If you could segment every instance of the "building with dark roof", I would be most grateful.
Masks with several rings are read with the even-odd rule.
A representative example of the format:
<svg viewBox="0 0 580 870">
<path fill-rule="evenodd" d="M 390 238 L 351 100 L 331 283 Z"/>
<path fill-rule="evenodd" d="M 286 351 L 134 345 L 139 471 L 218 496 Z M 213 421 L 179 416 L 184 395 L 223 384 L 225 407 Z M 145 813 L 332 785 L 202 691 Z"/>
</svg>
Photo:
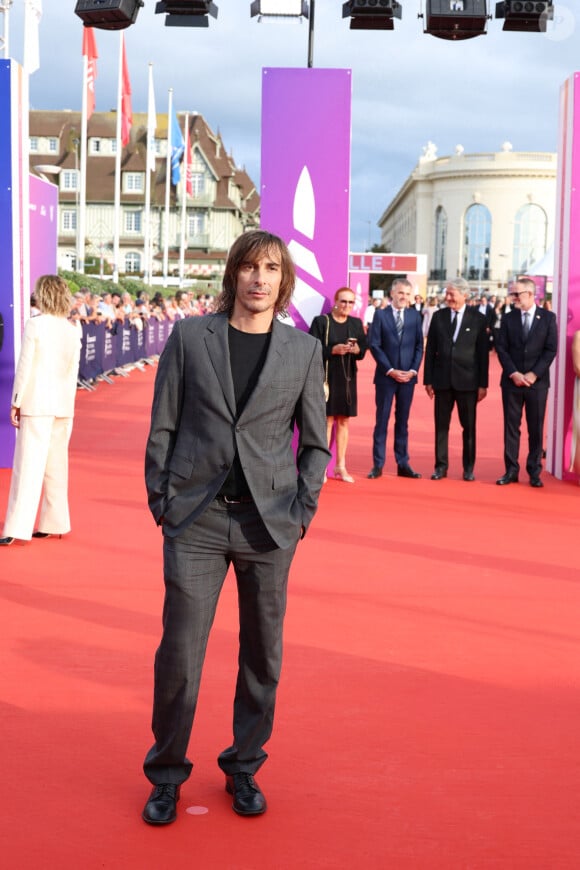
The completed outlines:
<svg viewBox="0 0 580 870">
<path fill-rule="evenodd" d="M 187 195 L 185 215 L 184 278 L 221 278 L 227 251 L 236 237 L 249 228 L 259 226 L 260 198 L 253 181 L 226 150 L 220 135 L 214 133 L 200 114 L 189 115 L 189 137 L 192 154 L 192 195 Z M 29 117 L 30 169 L 51 177 L 59 186 L 58 266 L 64 269 L 75 269 L 77 265 L 77 231 L 79 216 L 81 113 L 77 112 L 32 110 Z M 97 264 L 107 272 L 114 268 L 114 215 L 117 112 L 95 112 L 88 121 L 86 187 L 85 264 L 88 268 Z M 147 154 L 147 115 L 134 112 L 130 139 L 121 156 L 120 233 L 118 270 L 120 274 L 144 272 L 146 160 Z M 167 115 L 157 115 L 155 142 L 156 165 L 151 184 L 152 275 L 162 275 L 164 254 L 167 145 Z M 182 227 L 182 205 L 185 188 L 183 166 L 181 183 L 170 187 L 168 275 L 178 276 Z M 180 129 L 184 129 L 184 114 L 178 114 Z"/>
</svg>

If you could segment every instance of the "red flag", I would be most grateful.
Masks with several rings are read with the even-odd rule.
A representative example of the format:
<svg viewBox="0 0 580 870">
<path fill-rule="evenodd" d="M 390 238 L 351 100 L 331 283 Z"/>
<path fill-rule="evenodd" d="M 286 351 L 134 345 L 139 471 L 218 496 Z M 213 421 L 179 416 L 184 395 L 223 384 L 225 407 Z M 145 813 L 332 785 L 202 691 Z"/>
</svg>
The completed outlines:
<svg viewBox="0 0 580 870">
<path fill-rule="evenodd" d="M 83 33 L 82 55 L 87 57 L 86 101 L 87 111 L 87 120 L 90 118 L 95 108 L 95 91 L 94 87 L 97 74 L 96 61 L 98 56 L 93 28 L 89 27 L 84 27 Z"/>
<path fill-rule="evenodd" d="M 184 153 L 186 188 L 186 192 L 189 196 L 193 197 L 193 170 L 192 163 L 193 161 L 191 148 L 189 138 L 189 120 L 187 117 L 187 121 L 185 133 L 185 149 Z"/>
<path fill-rule="evenodd" d="M 121 141 L 123 146 L 128 145 L 132 123 L 131 89 L 127 64 L 124 39 L 122 36 L 122 79 L 121 102 Z"/>
</svg>

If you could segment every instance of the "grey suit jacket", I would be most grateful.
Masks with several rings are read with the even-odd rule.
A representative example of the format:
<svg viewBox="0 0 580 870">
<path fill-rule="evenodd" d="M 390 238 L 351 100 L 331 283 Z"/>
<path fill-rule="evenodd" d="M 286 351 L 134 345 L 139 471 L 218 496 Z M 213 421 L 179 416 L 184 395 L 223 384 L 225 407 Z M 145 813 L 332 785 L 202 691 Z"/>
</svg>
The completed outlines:
<svg viewBox="0 0 580 870">
<path fill-rule="evenodd" d="M 228 473 L 237 450 L 251 492 L 264 523 L 277 546 L 284 548 L 295 542 L 302 526 L 307 528 L 315 512 L 325 470 L 330 454 L 327 448 L 321 343 L 307 334 L 274 320 L 269 350 L 259 380 L 240 417 L 237 419 L 228 345 L 228 316 L 220 314 L 186 319 L 176 322 L 160 359 L 155 385 L 150 432 L 146 448 L 145 475 L 150 509 L 158 524 L 162 518 L 164 535 L 176 536 L 202 513 L 218 493 Z M 297 457 L 292 449 L 294 422 L 299 430 Z"/>
</svg>

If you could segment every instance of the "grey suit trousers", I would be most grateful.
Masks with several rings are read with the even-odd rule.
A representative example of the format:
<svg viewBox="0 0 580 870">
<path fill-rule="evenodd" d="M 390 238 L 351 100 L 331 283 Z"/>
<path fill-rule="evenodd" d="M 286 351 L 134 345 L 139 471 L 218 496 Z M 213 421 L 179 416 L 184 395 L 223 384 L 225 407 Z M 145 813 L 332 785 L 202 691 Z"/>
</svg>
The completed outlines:
<svg viewBox="0 0 580 870">
<path fill-rule="evenodd" d="M 180 784 L 187 779 L 193 766 L 186 755 L 196 708 L 206 648 L 220 593 L 230 564 L 234 567 L 238 592 L 240 628 L 240 646 L 233 718 L 233 744 L 219 755 L 218 764 L 226 774 L 241 772 L 255 773 L 268 757 L 263 747 L 272 733 L 276 693 L 281 669 L 283 621 L 286 607 L 288 573 L 300 533 L 296 528 L 296 543 L 285 549 L 277 548 L 253 503 L 227 505 L 217 499 L 178 537 L 164 539 L 164 570 L 165 592 L 162 639 L 155 658 L 155 681 L 152 729 L 156 742 L 145 757 L 144 773 L 153 784 L 168 783 Z"/>
</svg>

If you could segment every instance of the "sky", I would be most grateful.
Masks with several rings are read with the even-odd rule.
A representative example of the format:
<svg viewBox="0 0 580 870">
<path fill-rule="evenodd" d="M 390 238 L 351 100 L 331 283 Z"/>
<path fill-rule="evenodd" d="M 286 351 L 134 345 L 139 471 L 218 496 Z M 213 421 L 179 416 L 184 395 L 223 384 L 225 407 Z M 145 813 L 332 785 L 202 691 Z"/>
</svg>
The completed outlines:
<svg viewBox="0 0 580 870">
<path fill-rule="evenodd" d="M 362 251 L 381 241 L 377 221 L 416 164 L 428 142 L 436 144 L 438 157 L 453 153 L 458 144 L 468 153 L 498 150 L 508 140 L 516 151 L 557 151 L 558 142 L 559 95 L 563 82 L 580 67 L 580 4 L 575 0 L 556 3 L 554 18 L 545 34 L 503 33 L 501 19 L 489 21 L 486 35 L 454 43 L 423 33 L 424 0 L 400 0 L 404 15 L 392 31 L 350 31 L 348 19 L 342 19 L 342 0 L 315 0 L 313 67 L 352 69 L 351 252 Z M 259 20 L 250 17 L 250 0 L 216 0 L 218 19 L 211 18 L 208 28 L 164 27 L 165 15 L 155 14 L 155 0 L 145 0 L 135 23 L 124 31 L 133 96 L 133 111 L 147 111 L 148 62 L 153 64 L 157 112 L 166 112 L 169 87 L 177 112 L 198 111 L 221 137 L 239 167 L 244 167 L 259 190 L 260 168 L 261 69 L 265 67 L 307 67 L 309 25 L 303 20 Z M 75 0 L 43 0 L 43 15 L 40 26 L 40 69 L 30 77 L 31 108 L 80 110 L 82 93 L 82 21 L 74 14 Z M 115 107 L 119 32 L 97 30 L 96 109 L 105 112 Z M 14 0 L 9 16 L 9 56 L 22 63 L 24 0 Z M 495 0 L 489 0 L 489 10 L 495 11 Z"/>
</svg>

